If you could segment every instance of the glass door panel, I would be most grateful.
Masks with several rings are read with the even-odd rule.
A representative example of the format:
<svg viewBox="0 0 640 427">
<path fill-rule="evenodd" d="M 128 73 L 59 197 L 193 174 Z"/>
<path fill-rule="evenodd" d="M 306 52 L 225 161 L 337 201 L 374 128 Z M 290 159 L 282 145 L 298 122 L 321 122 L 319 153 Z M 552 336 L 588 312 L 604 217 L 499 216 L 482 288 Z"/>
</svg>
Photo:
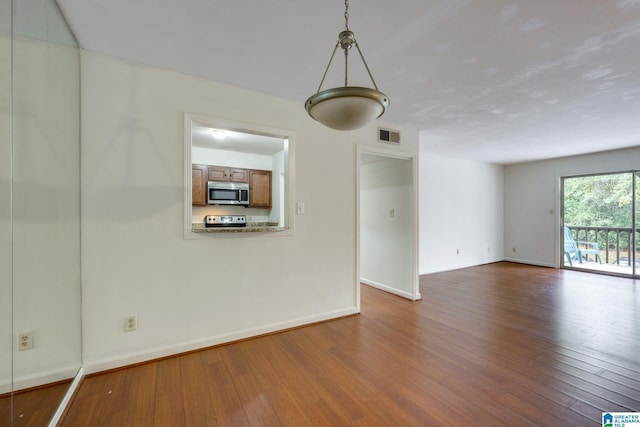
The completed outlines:
<svg viewBox="0 0 640 427">
<path fill-rule="evenodd" d="M 637 189 L 633 189 L 638 173 L 626 172 L 625 173 L 605 174 L 562 178 L 562 249 L 562 267 L 594 271 L 611 274 L 630 276 L 635 274 L 634 260 L 637 256 L 636 246 L 637 234 L 633 223 L 638 223 L 635 218 Z"/>
</svg>

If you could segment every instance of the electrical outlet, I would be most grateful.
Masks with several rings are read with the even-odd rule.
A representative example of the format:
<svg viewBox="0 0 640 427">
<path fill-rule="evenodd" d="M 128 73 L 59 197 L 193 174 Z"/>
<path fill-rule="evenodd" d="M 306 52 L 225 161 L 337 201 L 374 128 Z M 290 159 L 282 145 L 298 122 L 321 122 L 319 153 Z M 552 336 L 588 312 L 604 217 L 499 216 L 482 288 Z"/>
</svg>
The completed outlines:
<svg viewBox="0 0 640 427">
<path fill-rule="evenodd" d="M 126 316 L 124 319 L 124 331 L 127 332 L 135 331 L 137 328 L 137 317 L 136 315 L 132 315 L 130 316 Z"/>
<path fill-rule="evenodd" d="M 34 347 L 33 332 L 26 332 L 24 333 L 19 333 L 18 336 L 18 351 L 33 349 Z"/>
</svg>

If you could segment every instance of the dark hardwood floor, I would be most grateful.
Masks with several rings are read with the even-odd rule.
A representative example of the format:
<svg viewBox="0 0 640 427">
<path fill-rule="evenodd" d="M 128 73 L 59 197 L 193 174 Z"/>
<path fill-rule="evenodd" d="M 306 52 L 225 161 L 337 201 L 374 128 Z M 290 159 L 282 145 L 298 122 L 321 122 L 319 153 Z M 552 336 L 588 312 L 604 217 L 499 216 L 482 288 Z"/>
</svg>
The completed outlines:
<svg viewBox="0 0 640 427">
<path fill-rule="evenodd" d="M 38 427 L 47 426 L 68 390 L 71 380 L 63 381 L 51 385 L 18 392 L 14 393 L 13 397 L 9 394 L 0 397 L 0 426 L 29 427 L 29 426 Z M 13 413 L 11 410 L 11 405 L 13 405 Z"/>
<path fill-rule="evenodd" d="M 421 277 L 422 302 L 411 302 L 366 286 L 362 287 L 362 314 L 354 316 L 85 378 L 62 426 L 338 426 L 442 426 L 463 425 L 498 426 L 600 426 L 602 411 L 640 411 L 640 282 L 634 280 L 502 262 Z"/>
</svg>

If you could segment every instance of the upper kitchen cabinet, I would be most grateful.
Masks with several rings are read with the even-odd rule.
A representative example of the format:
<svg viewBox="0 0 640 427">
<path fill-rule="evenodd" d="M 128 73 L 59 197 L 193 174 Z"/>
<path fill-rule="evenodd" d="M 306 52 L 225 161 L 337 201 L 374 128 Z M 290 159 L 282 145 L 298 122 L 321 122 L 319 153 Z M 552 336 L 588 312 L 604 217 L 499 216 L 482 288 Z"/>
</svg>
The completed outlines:
<svg viewBox="0 0 640 427">
<path fill-rule="evenodd" d="M 192 164 L 192 205 L 197 206 L 207 206 L 207 184 L 209 167 L 207 165 L 197 164 Z"/>
<path fill-rule="evenodd" d="M 249 184 L 250 188 L 250 202 L 249 207 L 267 209 L 271 209 L 272 205 L 272 172 L 265 170 L 250 170 L 250 180 Z"/>
<path fill-rule="evenodd" d="M 249 171 L 245 169 L 229 167 L 219 166 L 211 166 L 211 164 L 208 168 L 208 180 L 211 181 L 232 182 L 239 183 L 249 183 Z"/>
</svg>

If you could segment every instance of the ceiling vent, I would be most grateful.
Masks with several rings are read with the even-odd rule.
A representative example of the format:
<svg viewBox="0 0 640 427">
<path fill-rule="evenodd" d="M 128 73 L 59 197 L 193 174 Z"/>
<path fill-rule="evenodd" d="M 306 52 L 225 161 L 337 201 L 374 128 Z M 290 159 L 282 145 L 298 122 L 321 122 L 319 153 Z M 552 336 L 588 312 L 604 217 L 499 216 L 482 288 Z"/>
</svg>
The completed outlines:
<svg viewBox="0 0 640 427">
<path fill-rule="evenodd" d="M 400 132 L 392 130 L 382 128 L 378 128 L 378 141 L 380 142 L 393 144 L 400 145 Z"/>
</svg>

